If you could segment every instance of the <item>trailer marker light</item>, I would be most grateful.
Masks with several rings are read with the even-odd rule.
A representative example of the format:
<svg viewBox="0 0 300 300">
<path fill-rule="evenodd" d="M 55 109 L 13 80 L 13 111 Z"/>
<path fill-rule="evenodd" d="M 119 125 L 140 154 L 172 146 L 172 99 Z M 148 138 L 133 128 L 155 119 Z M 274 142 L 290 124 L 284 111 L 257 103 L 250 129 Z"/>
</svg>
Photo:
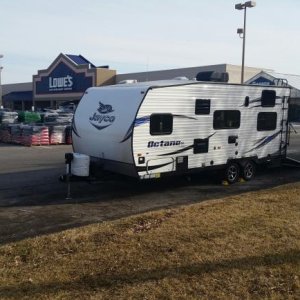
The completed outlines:
<svg viewBox="0 0 300 300">
<path fill-rule="evenodd" d="M 145 162 L 145 157 L 139 157 L 138 160 L 139 165 L 140 164 L 144 164 Z"/>
</svg>

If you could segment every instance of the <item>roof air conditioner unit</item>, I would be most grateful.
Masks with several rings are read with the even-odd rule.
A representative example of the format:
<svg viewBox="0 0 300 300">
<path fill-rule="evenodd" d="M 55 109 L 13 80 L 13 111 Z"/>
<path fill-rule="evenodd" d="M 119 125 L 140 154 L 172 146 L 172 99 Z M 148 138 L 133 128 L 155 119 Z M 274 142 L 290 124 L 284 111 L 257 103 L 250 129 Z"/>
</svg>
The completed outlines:
<svg viewBox="0 0 300 300">
<path fill-rule="evenodd" d="M 196 76 L 196 80 L 199 81 L 204 81 L 221 82 L 228 82 L 229 80 L 229 74 L 226 72 L 207 71 L 206 71 L 204 72 L 199 72 Z"/>
</svg>

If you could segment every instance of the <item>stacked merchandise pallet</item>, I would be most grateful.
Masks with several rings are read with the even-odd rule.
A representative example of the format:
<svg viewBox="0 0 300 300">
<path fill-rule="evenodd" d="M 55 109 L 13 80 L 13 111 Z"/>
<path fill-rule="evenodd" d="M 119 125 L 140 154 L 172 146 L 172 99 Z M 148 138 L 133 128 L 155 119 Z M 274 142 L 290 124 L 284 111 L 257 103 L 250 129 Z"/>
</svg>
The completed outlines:
<svg viewBox="0 0 300 300">
<path fill-rule="evenodd" d="M 51 125 L 49 129 L 50 129 L 49 132 L 50 140 L 50 144 L 64 144 L 66 140 L 66 125 Z"/>
<path fill-rule="evenodd" d="M 11 143 L 11 131 L 10 127 L 6 124 L 2 124 L 4 125 L 1 125 L 0 130 L 0 141 L 6 143 Z"/>
<path fill-rule="evenodd" d="M 73 116 L 73 113 L 58 111 L 47 112 L 41 115 L 33 112 L 19 112 L 19 114 L 15 112 L 0 111 L 0 142 L 21 144 L 27 146 L 57 144 L 72 144 L 71 131 L 71 124 Z M 17 123 L 18 121 L 23 123 Z"/>
<path fill-rule="evenodd" d="M 49 130 L 47 126 L 35 126 L 25 125 L 23 126 L 22 137 L 22 144 L 27 146 L 40 145 L 49 145 Z"/>
<path fill-rule="evenodd" d="M 18 113 L 16 112 L 11 112 L 3 110 L 0 110 L 0 123 L 3 124 L 10 124 L 17 123 L 18 119 Z"/>
<path fill-rule="evenodd" d="M 52 112 L 45 113 L 43 117 L 43 120 L 45 124 L 70 124 L 72 121 L 74 113 L 69 113 L 56 111 L 50 111 Z"/>
<path fill-rule="evenodd" d="M 23 145 L 30 146 L 35 142 L 39 141 L 38 140 L 38 137 L 35 137 L 33 134 L 32 126 L 26 125 L 24 125 L 23 128 Z"/>
<path fill-rule="evenodd" d="M 68 125 L 66 128 L 66 138 L 65 143 L 69 145 L 73 144 L 72 143 L 72 126 Z"/>
<path fill-rule="evenodd" d="M 18 124 L 11 124 L 9 125 L 10 129 L 11 137 L 11 142 L 17 144 L 22 144 L 22 126 Z"/>
<path fill-rule="evenodd" d="M 49 126 L 50 138 L 50 144 L 54 145 L 55 144 L 65 144 L 67 140 L 68 133 L 68 129 L 67 129 L 70 125 L 72 121 L 73 117 L 73 113 L 66 112 L 60 111 L 52 111 L 50 112 L 45 114 L 43 120 L 44 118 L 44 123 Z M 68 141 L 70 142 L 70 137 L 68 137 Z"/>
<path fill-rule="evenodd" d="M 49 128 L 46 126 L 33 126 L 34 128 L 34 130 L 39 130 L 40 136 L 40 145 L 49 145 Z"/>
<path fill-rule="evenodd" d="M 0 124 L 1 122 L 0 131 L 0 141 L 6 143 L 11 143 L 12 141 L 12 131 L 11 133 L 12 128 L 11 125 L 17 123 L 18 118 L 18 114 L 16 112 L 12 112 L 4 110 L 0 110 Z M 17 134 L 17 130 L 15 127 L 13 132 L 14 134 L 14 138 L 17 140 L 19 140 Z"/>
<path fill-rule="evenodd" d="M 41 117 L 39 113 L 33 112 L 23 111 L 18 113 L 18 122 L 21 123 L 30 124 L 34 123 L 39 122 L 41 121 Z"/>
</svg>

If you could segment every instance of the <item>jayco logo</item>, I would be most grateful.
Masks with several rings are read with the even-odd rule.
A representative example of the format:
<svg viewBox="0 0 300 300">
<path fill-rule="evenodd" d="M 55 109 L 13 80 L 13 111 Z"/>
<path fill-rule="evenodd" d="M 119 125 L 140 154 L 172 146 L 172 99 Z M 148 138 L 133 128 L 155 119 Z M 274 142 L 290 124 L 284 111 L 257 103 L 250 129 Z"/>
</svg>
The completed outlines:
<svg viewBox="0 0 300 300">
<path fill-rule="evenodd" d="M 73 77 L 69 75 L 68 75 L 64 77 L 57 77 L 59 78 L 53 77 L 49 77 L 49 91 L 59 91 L 72 90 L 73 84 Z"/>
<path fill-rule="evenodd" d="M 104 104 L 99 101 L 99 107 L 95 113 L 89 118 L 91 125 L 92 125 L 99 130 L 101 130 L 111 125 L 115 120 L 115 116 L 109 114 L 112 113 L 114 111 L 111 105 L 106 105 Z"/>
</svg>

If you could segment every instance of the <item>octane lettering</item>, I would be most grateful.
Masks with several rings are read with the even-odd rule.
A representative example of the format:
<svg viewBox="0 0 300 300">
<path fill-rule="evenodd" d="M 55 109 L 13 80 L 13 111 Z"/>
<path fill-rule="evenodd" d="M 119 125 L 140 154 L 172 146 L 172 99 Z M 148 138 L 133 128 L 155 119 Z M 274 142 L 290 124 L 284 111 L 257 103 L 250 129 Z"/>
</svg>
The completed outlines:
<svg viewBox="0 0 300 300">
<path fill-rule="evenodd" d="M 165 141 L 161 140 L 163 141 L 156 141 L 158 142 L 153 141 L 149 141 L 147 147 L 149 148 L 166 147 L 171 146 L 175 146 L 183 144 L 183 142 L 179 140 L 175 141 Z"/>
</svg>

